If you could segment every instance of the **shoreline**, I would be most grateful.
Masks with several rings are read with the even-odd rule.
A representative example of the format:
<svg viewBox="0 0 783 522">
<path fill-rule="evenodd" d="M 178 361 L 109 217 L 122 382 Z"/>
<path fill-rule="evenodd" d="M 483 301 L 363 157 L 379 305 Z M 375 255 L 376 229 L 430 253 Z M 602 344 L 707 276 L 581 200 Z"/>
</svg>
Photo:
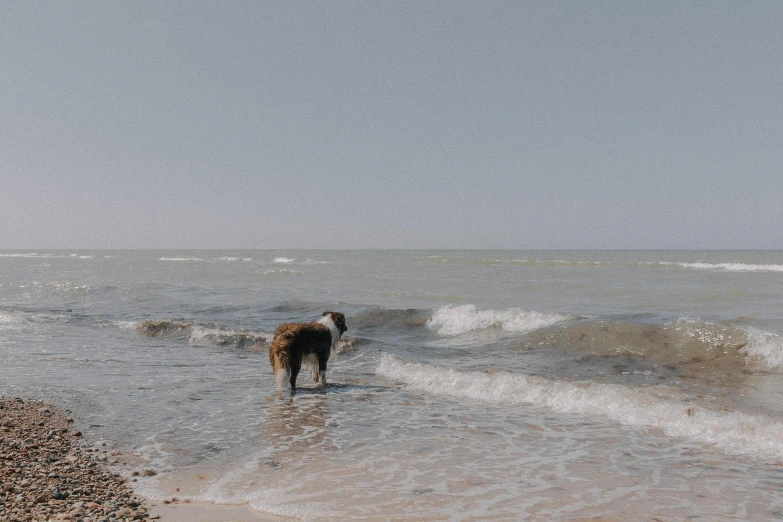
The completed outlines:
<svg viewBox="0 0 783 522">
<path fill-rule="evenodd" d="M 150 519 L 146 499 L 135 494 L 132 486 L 126 478 L 108 469 L 105 454 L 82 443 L 82 433 L 74 428 L 72 418 L 46 401 L 6 397 L 0 397 L 0 519 L 20 521 L 63 520 L 93 522 L 110 518 L 118 522 Z"/>
<path fill-rule="evenodd" d="M 253 510 L 248 505 L 226 505 L 203 502 L 174 502 L 166 503 L 152 499 L 144 498 L 151 520 L 160 520 L 164 522 L 277 522 L 290 521 L 299 519 L 278 516 L 258 512 Z"/>
<path fill-rule="evenodd" d="M 173 522 L 275 522 L 293 519 L 256 512 L 246 505 L 224 505 L 185 501 L 160 501 L 135 493 L 132 479 L 127 478 L 110 469 L 110 464 L 117 461 L 99 449 L 92 448 L 83 443 L 82 434 L 74 425 L 68 411 L 62 411 L 45 400 L 24 399 L 17 397 L 0 397 L 0 520 L 12 520 L 20 522 L 56 521 L 93 522 L 108 520 L 119 522 L 158 520 Z"/>
</svg>

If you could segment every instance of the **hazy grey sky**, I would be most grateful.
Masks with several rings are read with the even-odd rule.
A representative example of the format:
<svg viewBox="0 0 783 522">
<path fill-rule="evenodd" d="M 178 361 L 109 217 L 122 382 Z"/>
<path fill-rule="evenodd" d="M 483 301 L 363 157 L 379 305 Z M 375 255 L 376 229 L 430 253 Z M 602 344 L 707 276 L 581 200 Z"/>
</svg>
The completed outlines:
<svg viewBox="0 0 783 522">
<path fill-rule="evenodd" d="M 20 2 L 4 2 L 0 26 L 0 249 L 79 248 L 783 248 L 783 2 L 597 2 L 399 2 L 138 2 Z"/>
</svg>

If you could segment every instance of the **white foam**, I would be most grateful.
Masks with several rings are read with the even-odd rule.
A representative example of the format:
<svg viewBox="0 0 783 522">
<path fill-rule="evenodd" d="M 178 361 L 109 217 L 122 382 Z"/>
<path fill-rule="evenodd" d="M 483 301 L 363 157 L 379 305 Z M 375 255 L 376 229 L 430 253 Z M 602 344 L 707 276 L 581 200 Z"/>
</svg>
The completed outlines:
<svg viewBox="0 0 783 522">
<path fill-rule="evenodd" d="M 227 330 L 197 325 L 193 325 L 191 333 L 189 337 L 189 344 L 196 346 L 207 344 L 213 344 L 216 339 L 223 338 L 227 338 L 232 336 L 237 333 L 232 330 Z"/>
<path fill-rule="evenodd" d="M 536 406 L 562 413 L 600 415 L 625 425 L 659 428 L 669 436 L 689 438 L 733 454 L 753 454 L 776 459 L 783 458 L 783 424 L 767 416 L 725 411 L 716 411 L 699 406 L 653 395 L 644 391 L 613 384 L 581 383 L 548 380 L 542 377 L 507 373 L 460 372 L 451 369 L 406 362 L 396 356 L 384 355 L 376 371 L 378 375 L 404 383 L 415 389 L 434 394 L 493 403 Z"/>
<path fill-rule="evenodd" d="M 0 331 L 5 330 L 17 330 L 24 321 L 24 319 L 21 315 L 13 313 L 5 312 L 0 311 Z"/>
<path fill-rule="evenodd" d="M 0 254 L 0 258 L 29 258 L 50 257 L 47 255 L 40 255 L 36 253 L 4 253 Z"/>
<path fill-rule="evenodd" d="M 276 257 L 274 260 L 275 263 L 291 263 L 297 260 L 294 258 L 280 257 Z"/>
<path fill-rule="evenodd" d="M 136 332 L 139 328 L 141 324 L 141 321 L 127 321 L 120 320 L 114 321 L 111 324 L 118 328 L 122 330 Z"/>
<path fill-rule="evenodd" d="M 175 262 L 199 261 L 203 261 L 203 259 L 195 257 L 163 257 L 159 258 L 160 261 Z"/>
<path fill-rule="evenodd" d="M 783 272 L 783 265 L 775 264 L 763 264 L 726 263 L 684 262 L 661 262 L 660 265 L 667 266 L 678 266 L 684 268 L 703 270 L 720 270 L 736 272 Z"/>
<path fill-rule="evenodd" d="M 240 257 L 224 256 L 223 257 L 215 258 L 215 261 L 228 262 L 249 262 L 253 260 L 253 258 Z"/>
<path fill-rule="evenodd" d="M 534 311 L 526 311 L 516 308 L 512 308 L 504 310 L 491 310 L 479 311 L 475 305 L 446 305 L 434 311 L 432 316 L 426 324 L 429 328 L 444 336 L 457 336 L 471 331 L 492 328 L 501 328 L 505 331 L 517 333 L 527 332 L 553 325 L 560 322 L 572 319 L 572 317 L 564 314 L 545 314 Z"/>
<path fill-rule="evenodd" d="M 328 261 L 310 259 L 309 257 L 302 262 L 303 265 L 328 265 L 332 263 Z"/>
<path fill-rule="evenodd" d="M 302 271 L 294 269 L 268 269 L 263 271 L 259 271 L 260 275 L 279 274 L 296 274 L 303 273 Z"/>
<path fill-rule="evenodd" d="M 92 259 L 95 257 L 91 255 L 67 254 L 41 254 L 32 252 L 34 253 L 6 253 L 0 254 L 0 258 L 23 258 L 46 259 L 52 259 L 56 258 L 63 259 L 67 258 L 78 259 Z"/>
<path fill-rule="evenodd" d="M 31 323 L 63 322 L 68 321 L 69 317 L 63 314 L 45 313 L 15 312 L 17 311 L 6 312 L 0 311 L 0 331 L 4 330 L 11 331 L 17 331 L 21 330 Z"/>
<path fill-rule="evenodd" d="M 746 328 L 748 344 L 742 350 L 749 358 L 770 369 L 779 369 L 783 368 L 783 337 L 778 334 L 765 331 L 751 327 Z"/>
</svg>

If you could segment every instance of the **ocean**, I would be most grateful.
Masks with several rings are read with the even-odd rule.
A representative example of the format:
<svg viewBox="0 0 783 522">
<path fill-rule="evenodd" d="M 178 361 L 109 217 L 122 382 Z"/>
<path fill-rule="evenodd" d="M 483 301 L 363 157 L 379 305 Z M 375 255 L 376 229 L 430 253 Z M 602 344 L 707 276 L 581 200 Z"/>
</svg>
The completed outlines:
<svg viewBox="0 0 783 522">
<path fill-rule="evenodd" d="M 115 468 L 126 475 L 149 468 L 158 474 L 136 478 L 136 491 L 155 499 L 246 505 L 259 513 L 308 520 L 555 520 L 605 518 L 621 520 L 771 520 L 783 518 L 783 251 L 367 251 L 341 250 L 165 251 L 0 251 L 0 395 L 48 399 L 69 410 L 89 443 L 123 454 Z M 297 392 L 277 390 L 266 351 L 280 322 L 315 320 L 325 310 L 345 312 L 349 329 L 330 360 L 325 390 L 310 387 L 308 371 L 301 373 Z"/>
</svg>

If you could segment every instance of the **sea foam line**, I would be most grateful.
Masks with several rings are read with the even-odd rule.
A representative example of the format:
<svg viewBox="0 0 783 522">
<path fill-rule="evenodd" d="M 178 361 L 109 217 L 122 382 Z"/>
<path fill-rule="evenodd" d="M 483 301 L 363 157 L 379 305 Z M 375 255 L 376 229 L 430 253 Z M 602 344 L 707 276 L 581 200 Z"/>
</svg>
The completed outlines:
<svg viewBox="0 0 783 522">
<path fill-rule="evenodd" d="M 694 262 L 661 262 L 660 265 L 667 266 L 676 266 L 684 268 L 704 270 L 719 270 L 737 272 L 783 272 L 783 265 L 777 264 L 756 264 L 734 263 L 716 263 Z"/>
<path fill-rule="evenodd" d="M 194 261 L 198 262 L 199 261 L 203 261 L 203 259 L 202 258 L 192 257 L 163 257 L 159 258 L 160 261 L 175 262 L 183 262 Z"/>
<path fill-rule="evenodd" d="M 572 320 L 572 316 L 557 313 L 547 314 L 534 311 L 527 311 L 516 308 L 511 308 L 504 310 L 487 310 L 481 311 L 474 305 L 446 305 L 434 311 L 427 323 L 429 328 L 444 336 L 457 336 L 475 330 L 480 330 L 490 328 L 500 328 L 506 332 L 523 333 L 550 326 L 563 321 Z"/>
<path fill-rule="evenodd" d="M 329 265 L 333 263 L 326 261 L 320 260 L 316 260 L 308 258 L 301 260 L 296 258 L 280 257 L 276 257 L 273 261 L 274 263 L 283 264 L 290 264 L 294 263 L 300 265 Z"/>
<path fill-rule="evenodd" d="M 783 458 L 783 424 L 763 415 L 752 415 L 739 412 L 717 411 L 656 396 L 616 384 L 578 383 L 551 380 L 536 376 L 503 372 L 489 374 L 481 372 L 464 372 L 422 364 L 407 362 L 396 356 L 384 355 L 376 371 L 378 375 L 404 383 L 414 389 L 434 394 L 498 404 L 531 405 L 562 413 L 601 415 L 624 425 L 659 428 L 669 436 L 688 438 L 709 445 L 713 445 L 730 454 L 754 454 L 777 459 Z"/>
</svg>

